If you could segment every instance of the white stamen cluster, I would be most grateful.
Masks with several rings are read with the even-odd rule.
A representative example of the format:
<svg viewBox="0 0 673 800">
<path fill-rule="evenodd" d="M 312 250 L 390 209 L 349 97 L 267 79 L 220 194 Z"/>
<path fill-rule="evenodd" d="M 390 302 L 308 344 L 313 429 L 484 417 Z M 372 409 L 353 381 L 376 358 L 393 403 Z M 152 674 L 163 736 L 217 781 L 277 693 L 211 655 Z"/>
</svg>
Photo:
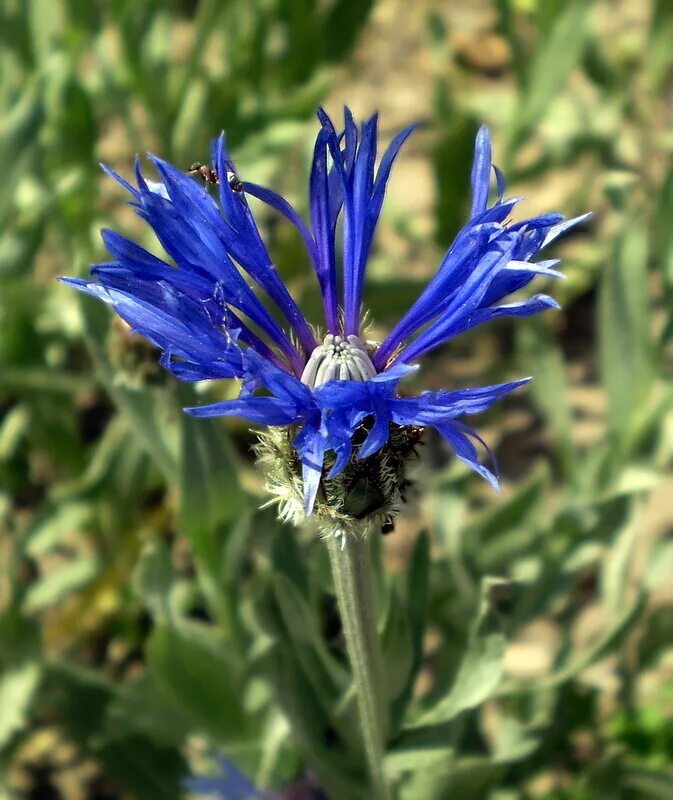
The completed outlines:
<svg viewBox="0 0 673 800">
<path fill-rule="evenodd" d="M 324 337 L 323 343 L 314 350 L 308 361 L 301 377 L 303 383 L 314 388 L 333 380 L 346 380 L 362 382 L 369 380 L 376 375 L 376 371 L 362 341 L 355 335 L 344 336 L 329 334 Z"/>
</svg>

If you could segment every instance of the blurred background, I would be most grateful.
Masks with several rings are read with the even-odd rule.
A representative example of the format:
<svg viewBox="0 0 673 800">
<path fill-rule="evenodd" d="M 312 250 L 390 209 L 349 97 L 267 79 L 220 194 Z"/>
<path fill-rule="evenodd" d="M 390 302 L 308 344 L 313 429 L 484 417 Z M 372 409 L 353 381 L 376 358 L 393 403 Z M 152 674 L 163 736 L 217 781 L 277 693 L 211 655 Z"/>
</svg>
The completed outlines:
<svg viewBox="0 0 673 800">
<path fill-rule="evenodd" d="M 333 766 L 339 733 L 330 726 L 326 679 L 316 680 L 314 654 L 338 648 L 323 544 L 277 525 L 253 466 L 249 425 L 235 420 L 190 420 L 179 414 L 194 392 L 161 373 L 152 350 L 103 309 L 55 282 L 105 258 L 98 231 L 109 225 L 154 247 L 117 184 L 101 175 L 99 161 L 129 177 L 135 155 L 150 150 L 179 165 L 208 160 L 210 139 L 225 128 L 242 177 L 274 186 L 303 210 L 317 105 L 338 116 L 345 102 L 360 116 L 379 110 L 384 140 L 411 121 L 423 122 L 394 171 L 371 265 L 367 301 L 378 331 L 393 323 L 429 277 L 469 211 L 469 172 L 475 132 L 482 121 L 492 127 L 495 155 L 524 214 L 595 212 L 590 224 L 555 247 L 568 278 L 550 287 L 564 309 L 531 320 L 493 324 L 461 338 L 425 361 L 425 387 L 478 385 L 529 374 L 535 381 L 477 422 L 499 458 L 504 488 L 497 496 L 428 438 L 406 515 L 381 543 L 386 572 L 385 655 L 394 663 L 402 629 L 415 644 L 418 672 L 411 701 L 421 708 L 451 685 L 485 577 L 499 577 L 497 640 L 504 650 L 503 681 L 481 709 L 447 722 L 442 758 L 392 763 L 402 778 L 402 797 L 579 800 L 673 798 L 673 441 L 672 388 L 673 284 L 673 5 L 667 0 L 415 0 L 0 0 L 0 798 L 179 798 L 186 775 L 212 773 L 215 755 L 224 754 L 257 783 L 285 798 L 314 798 Z M 261 209 L 260 222 L 281 271 L 312 320 L 319 320 L 318 296 L 297 234 Z"/>
</svg>

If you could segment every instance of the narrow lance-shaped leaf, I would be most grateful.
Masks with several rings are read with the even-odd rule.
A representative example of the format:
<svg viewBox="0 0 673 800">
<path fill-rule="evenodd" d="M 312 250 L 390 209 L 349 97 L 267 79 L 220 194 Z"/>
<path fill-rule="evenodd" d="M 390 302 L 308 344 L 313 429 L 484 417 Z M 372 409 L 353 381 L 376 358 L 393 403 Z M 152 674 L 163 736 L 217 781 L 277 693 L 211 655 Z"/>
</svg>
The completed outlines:
<svg viewBox="0 0 673 800">
<path fill-rule="evenodd" d="M 620 441 L 628 441 L 649 397 L 653 376 L 652 353 L 649 329 L 646 226 L 641 219 L 632 219 L 628 229 L 617 241 L 613 258 L 604 268 L 601 279 L 599 301 L 599 334 L 601 371 L 609 402 L 608 417 L 611 430 Z"/>
<path fill-rule="evenodd" d="M 448 693 L 437 701 L 434 706 L 413 723 L 413 727 L 422 727 L 442 724 L 450 721 L 462 712 L 479 705 L 491 696 L 501 679 L 503 672 L 506 639 L 500 628 L 500 623 L 492 607 L 491 598 L 492 589 L 502 582 L 494 578 L 485 578 L 482 583 L 479 604 L 476 617 L 473 623 L 465 653 L 454 682 Z"/>
</svg>

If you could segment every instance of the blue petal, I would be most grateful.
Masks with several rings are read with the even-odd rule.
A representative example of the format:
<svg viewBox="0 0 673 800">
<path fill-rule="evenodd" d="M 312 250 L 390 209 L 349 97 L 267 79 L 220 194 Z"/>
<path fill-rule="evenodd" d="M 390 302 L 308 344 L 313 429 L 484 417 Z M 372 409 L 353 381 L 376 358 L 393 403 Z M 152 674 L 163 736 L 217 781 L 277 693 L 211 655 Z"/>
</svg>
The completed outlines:
<svg viewBox="0 0 673 800">
<path fill-rule="evenodd" d="M 547 233 L 541 247 L 545 247 L 560 236 L 564 234 L 572 228 L 582 223 L 592 216 L 591 212 L 579 216 L 556 224 L 551 227 Z"/>
<path fill-rule="evenodd" d="M 510 259 L 511 247 L 503 253 L 494 251 L 487 254 L 470 274 L 452 299 L 450 304 L 440 318 L 416 338 L 395 360 L 401 359 L 407 363 L 443 343 L 455 330 L 478 307 L 495 275 L 500 271 Z"/>
<path fill-rule="evenodd" d="M 483 225 L 468 226 L 461 231 L 456 240 L 446 254 L 438 270 L 420 296 L 393 329 L 380 346 L 374 356 L 373 363 L 377 369 L 382 369 L 403 341 L 410 337 L 416 331 L 443 311 L 466 281 L 469 275 L 483 259 L 489 257 L 490 250 L 494 249 L 494 241 L 505 232 L 498 223 L 488 223 Z"/>
<path fill-rule="evenodd" d="M 314 419 L 306 422 L 301 430 L 294 439 L 293 444 L 299 455 L 302 465 L 302 474 L 304 493 L 304 510 L 307 517 L 311 515 L 320 484 L 326 448 L 326 443 L 321 431 L 319 422 Z"/>
<path fill-rule="evenodd" d="M 218 774 L 214 776 L 193 776 L 186 778 L 183 782 L 183 787 L 185 791 L 196 794 L 217 795 L 217 800 L 269 800 L 268 794 L 257 789 L 251 781 L 240 772 L 233 762 L 221 756 L 217 761 L 218 767 Z"/>
<path fill-rule="evenodd" d="M 336 281 L 335 242 L 336 229 L 336 217 L 332 217 L 330 210 L 330 188 L 327 164 L 328 139 L 330 134 L 321 129 L 316 140 L 310 179 L 310 210 L 317 251 L 317 260 L 316 269 L 323 298 L 328 330 L 333 333 L 338 332 L 338 297 Z"/>
<path fill-rule="evenodd" d="M 381 408 L 379 414 L 375 417 L 373 426 L 369 432 L 365 441 L 360 448 L 357 455 L 357 459 L 361 460 L 374 454 L 380 450 L 387 442 L 389 438 L 389 417 L 387 413 L 380 413 L 384 410 Z"/>
<path fill-rule="evenodd" d="M 390 402 L 391 419 L 399 425 L 431 426 L 452 420 L 460 416 L 481 413 L 489 408 L 503 396 L 527 383 L 531 378 L 525 378 L 510 382 L 482 387 L 451 391 L 426 392 L 415 398 L 395 398 Z"/>
<path fill-rule="evenodd" d="M 105 174 L 112 178 L 116 181 L 138 200 L 140 197 L 140 192 L 116 172 L 105 164 L 100 164 L 101 168 Z"/>
<path fill-rule="evenodd" d="M 206 191 L 194 181 L 164 162 L 154 159 L 161 172 L 171 199 L 166 200 L 146 189 L 142 191 L 142 205 L 138 212 L 152 227 L 167 253 L 184 269 L 210 275 L 225 287 L 226 301 L 241 310 L 277 344 L 298 373 L 302 368 L 303 362 L 287 335 L 264 307 L 233 264 L 227 251 L 228 225 L 221 218 L 213 201 Z"/>
<path fill-rule="evenodd" d="M 245 380 L 253 379 L 257 385 L 265 387 L 277 397 L 302 409 L 307 413 L 316 405 L 310 389 L 294 376 L 272 364 L 251 350 L 246 352 L 246 371 Z"/>
<path fill-rule="evenodd" d="M 329 472 L 327 477 L 333 479 L 343 472 L 348 464 L 353 450 L 352 437 L 353 430 L 348 411 L 330 414 L 324 422 L 326 449 L 331 450 L 336 454 L 336 460 Z"/>
<path fill-rule="evenodd" d="M 493 169 L 496 177 L 497 190 L 498 190 L 497 204 L 501 204 L 503 199 L 506 188 L 506 180 L 504 175 L 500 169 L 495 165 L 493 165 Z"/>
<path fill-rule="evenodd" d="M 464 431 L 469 431 L 469 434 L 480 440 L 474 432 L 464 426 L 458 426 L 453 422 L 435 426 L 438 431 L 449 444 L 453 450 L 457 458 L 490 483 L 499 492 L 499 482 L 497 476 L 490 470 L 479 462 L 476 449 Z"/>
<path fill-rule="evenodd" d="M 471 175 L 472 195 L 472 203 L 471 218 L 487 210 L 492 162 L 492 155 L 489 129 L 483 124 L 478 132 L 475 143 L 475 151 Z"/>
<path fill-rule="evenodd" d="M 228 198 L 229 217 L 224 219 L 206 189 L 190 177 L 163 160 L 152 156 L 153 162 L 161 174 L 175 209 L 183 224 L 190 229 L 193 240 L 208 249 L 217 264 L 220 252 L 224 251 L 226 258 L 233 257 L 243 268 L 267 293 L 293 327 L 304 349 L 309 353 L 316 346 L 316 342 L 303 315 L 276 271 L 249 209 L 243 193 L 230 188 L 225 173 L 219 183 L 221 196 Z"/>
<path fill-rule="evenodd" d="M 72 279 L 62 279 L 62 281 L 113 306 L 117 312 L 131 327 L 133 331 L 141 334 L 156 346 L 178 358 L 201 365 L 217 378 L 242 376 L 244 371 L 243 355 L 234 338 L 212 327 L 211 321 L 199 305 L 177 294 L 168 286 L 162 283 L 155 284 L 155 295 L 141 298 L 134 294 L 96 283 Z"/>
<path fill-rule="evenodd" d="M 345 149 L 340 148 L 340 139 L 331 120 L 322 109 L 317 112 L 322 125 L 321 135 L 329 148 L 334 164 L 334 176 L 341 181 L 341 191 L 336 193 L 331 173 L 328 182 L 328 192 L 335 197 L 329 201 L 330 220 L 335 220 L 343 196 L 344 214 L 344 329 L 346 334 L 359 334 L 363 287 L 367 260 L 383 202 L 386 186 L 392 165 L 401 147 L 413 130 L 411 126 L 398 134 L 388 148 L 381 161 L 378 172 L 375 177 L 378 118 L 376 114 L 364 123 L 358 136 L 350 111 L 346 108 Z"/>
<path fill-rule="evenodd" d="M 314 264 L 317 264 L 317 253 L 316 246 L 313 236 L 301 217 L 287 200 L 272 190 L 250 182 L 243 182 L 243 188 L 246 193 L 255 197 L 285 216 L 298 230 Z"/>
<path fill-rule="evenodd" d="M 289 425 L 298 421 L 302 417 L 297 415 L 295 408 L 274 397 L 248 397 L 240 399 L 223 401 L 202 406 L 184 408 L 185 412 L 193 416 L 198 417 L 238 416 L 255 423 L 272 426 Z"/>
</svg>

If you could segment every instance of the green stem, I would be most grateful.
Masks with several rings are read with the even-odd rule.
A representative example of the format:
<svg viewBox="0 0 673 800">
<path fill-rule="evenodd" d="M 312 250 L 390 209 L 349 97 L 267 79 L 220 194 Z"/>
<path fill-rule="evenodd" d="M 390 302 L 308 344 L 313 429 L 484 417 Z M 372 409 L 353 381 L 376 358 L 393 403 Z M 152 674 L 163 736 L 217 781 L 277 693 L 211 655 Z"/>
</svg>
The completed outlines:
<svg viewBox="0 0 673 800">
<path fill-rule="evenodd" d="M 330 536 L 327 541 L 338 606 L 346 641 L 347 651 L 352 671 L 364 746 L 371 783 L 371 800 L 388 800 L 392 797 L 385 778 L 383 765 L 384 745 L 388 721 L 388 707 L 383 695 L 384 684 L 382 661 L 376 625 L 373 590 L 370 545 L 366 538 L 350 538 L 342 548 L 342 537 Z"/>
</svg>

